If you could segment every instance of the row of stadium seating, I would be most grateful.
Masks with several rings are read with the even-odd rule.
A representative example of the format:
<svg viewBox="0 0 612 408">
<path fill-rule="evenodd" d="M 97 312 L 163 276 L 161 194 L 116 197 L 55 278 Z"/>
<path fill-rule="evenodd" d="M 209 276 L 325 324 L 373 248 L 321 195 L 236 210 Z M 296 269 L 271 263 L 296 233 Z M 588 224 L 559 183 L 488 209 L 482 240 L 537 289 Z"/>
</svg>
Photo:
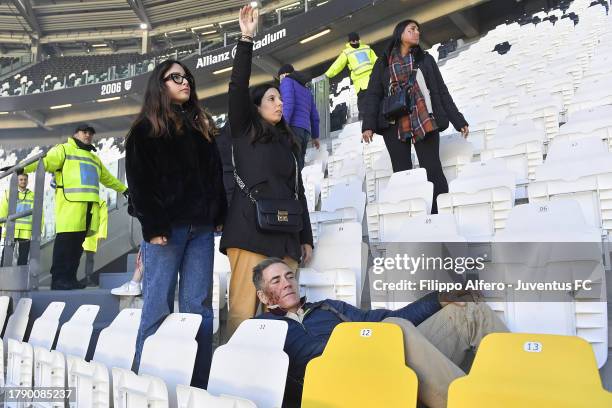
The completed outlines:
<svg viewBox="0 0 612 408">
<path fill-rule="evenodd" d="M 104 55 L 53 57 L 42 61 L 16 74 L 0 85 L 0 96 L 9 96 L 36 93 L 126 78 L 151 71 L 157 62 L 170 58 L 185 58 L 194 52 L 193 46 L 186 46 L 147 54 L 129 53 L 117 53 Z"/>
<path fill-rule="evenodd" d="M 248 320 L 242 323 L 228 343 L 215 349 L 207 391 L 189 386 L 197 349 L 195 336 L 201 321 L 201 315 L 172 313 L 163 322 L 156 332 L 145 341 L 138 375 L 131 371 L 141 313 L 141 309 L 124 309 L 98 337 L 92 360 L 85 361 L 99 305 L 82 305 L 60 329 L 53 347 L 65 303 L 53 301 L 33 323 L 27 342 L 24 338 L 30 314 L 31 298 L 21 298 L 9 318 L 0 346 L 0 387 L 30 390 L 46 387 L 71 390 L 70 405 L 82 407 L 173 407 L 264 408 L 281 407 L 289 361 L 283 350 L 288 323 L 277 320 Z M 484 338 L 478 350 L 470 374 L 450 384 L 448 407 L 476 407 L 555 406 L 569 406 L 610 407 L 612 394 L 603 390 L 592 352 L 584 340 L 574 337 L 539 334 L 494 333 Z M 334 330 L 322 355 L 309 363 L 306 370 L 302 407 L 337 406 L 416 406 L 418 379 L 413 370 L 405 365 L 403 333 L 398 326 L 387 323 L 352 322 L 339 324 Z M 0 297 L 0 327 L 4 325 L 9 304 L 9 297 Z M 4 377 L 4 353 L 7 369 Z"/>
</svg>

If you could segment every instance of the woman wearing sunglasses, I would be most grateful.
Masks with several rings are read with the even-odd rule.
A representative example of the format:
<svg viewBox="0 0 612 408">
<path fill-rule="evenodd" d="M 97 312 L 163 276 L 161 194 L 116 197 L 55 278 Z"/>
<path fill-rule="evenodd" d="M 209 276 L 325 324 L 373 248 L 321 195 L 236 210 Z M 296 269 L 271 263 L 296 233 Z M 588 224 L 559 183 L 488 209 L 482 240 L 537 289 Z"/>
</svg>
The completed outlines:
<svg viewBox="0 0 612 408">
<path fill-rule="evenodd" d="M 242 35 L 237 45 L 229 87 L 229 122 L 231 130 L 236 186 L 232 198 L 228 216 L 219 248 L 229 256 L 231 271 L 227 336 L 231 335 L 241 322 L 254 316 L 258 306 L 256 291 L 253 282 L 253 267 L 267 257 L 282 257 L 296 271 L 300 259 L 306 263 L 312 255 L 313 240 L 302 180 L 297 164 L 300 148 L 283 117 L 283 106 L 278 88 L 272 84 L 257 85 L 249 91 L 254 34 L 257 23 L 257 11 L 247 5 L 240 10 L 239 19 Z"/>
<path fill-rule="evenodd" d="M 218 132 L 211 118 L 199 104 L 192 75 L 184 65 L 178 61 L 168 60 L 157 65 L 150 75 L 141 111 L 131 128 L 126 139 L 126 176 L 130 186 L 131 212 L 141 223 L 144 241 L 141 247 L 141 255 L 145 273 L 143 283 L 144 301 L 134 364 L 138 368 L 145 339 L 155 332 L 166 316 L 173 311 L 176 283 L 179 274 L 179 312 L 201 314 L 202 321 L 196 337 L 198 348 L 192 380 L 193 386 L 206 387 L 211 363 L 213 315 L 212 306 L 214 241 L 213 232 L 221 230 L 226 213 L 227 202 L 223 185 L 221 160 L 214 138 Z"/>
</svg>

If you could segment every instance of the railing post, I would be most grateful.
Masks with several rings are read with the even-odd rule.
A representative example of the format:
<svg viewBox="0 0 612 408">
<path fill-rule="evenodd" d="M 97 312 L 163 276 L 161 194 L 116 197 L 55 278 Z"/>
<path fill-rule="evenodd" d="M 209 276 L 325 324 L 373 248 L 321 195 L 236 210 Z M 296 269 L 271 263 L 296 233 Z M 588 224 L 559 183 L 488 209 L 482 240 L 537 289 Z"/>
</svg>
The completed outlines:
<svg viewBox="0 0 612 408">
<path fill-rule="evenodd" d="M 123 157 L 118 160 L 117 173 L 117 179 L 123 183 L 125 184 L 126 177 L 125 162 L 125 157 Z M 121 193 L 117 193 L 117 197 L 116 204 L 118 209 L 125 205 L 127 200 L 126 199 Z"/>
<path fill-rule="evenodd" d="M 2 266 L 12 266 L 13 262 L 13 257 L 15 245 L 15 221 L 10 219 L 8 217 L 16 212 L 17 196 L 17 174 L 13 172 L 9 182 L 10 183 L 8 201 L 8 209 L 7 218 L 5 225 L 6 231 L 2 259 Z"/>
<path fill-rule="evenodd" d="M 41 247 L 42 217 L 44 202 L 45 170 L 42 158 L 38 163 L 35 174 L 34 194 L 34 198 L 32 218 L 32 231 L 28 264 L 29 278 L 29 287 L 32 291 L 38 289 L 39 283 L 39 278 L 41 273 L 40 252 Z"/>
<path fill-rule="evenodd" d="M 320 119 L 320 135 L 321 139 L 329 137 L 330 129 L 330 116 L 329 93 L 329 80 L 325 75 L 312 79 L 312 89 L 315 99 L 316 106 Z"/>
</svg>

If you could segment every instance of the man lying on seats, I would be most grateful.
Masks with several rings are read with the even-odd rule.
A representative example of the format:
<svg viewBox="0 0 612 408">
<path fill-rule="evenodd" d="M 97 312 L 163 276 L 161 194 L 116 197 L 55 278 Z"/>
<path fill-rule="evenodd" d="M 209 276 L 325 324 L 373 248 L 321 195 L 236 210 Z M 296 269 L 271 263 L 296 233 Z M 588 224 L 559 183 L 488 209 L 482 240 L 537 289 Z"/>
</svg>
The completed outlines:
<svg viewBox="0 0 612 408">
<path fill-rule="evenodd" d="M 418 393 L 419 400 L 431 408 L 446 407 L 448 387 L 454 379 L 466 374 L 459 367 L 470 350 L 477 348 L 483 337 L 492 332 L 508 332 L 505 325 L 485 303 L 457 301 L 471 296 L 470 292 L 456 293 L 431 293 L 405 307 L 394 311 L 383 309 L 365 311 L 341 301 L 327 299 L 319 302 L 311 303 L 299 298 L 299 286 L 295 273 L 281 258 L 268 258 L 257 265 L 253 270 L 253 280 L 260 301 L 268 307 L 268 311 L 257 318 L 285 320 L 289 325 L 284 347 L 290 361 L 284 403 L 286 407 L 299 406 L 306 365 L 312 359 L 322 354 L 335 326 L 344 321 L 363 322 L 387 322 L 399 325 L 404 335 L 406 365 L 414 370 L 419 380 Z"/>
</svg>

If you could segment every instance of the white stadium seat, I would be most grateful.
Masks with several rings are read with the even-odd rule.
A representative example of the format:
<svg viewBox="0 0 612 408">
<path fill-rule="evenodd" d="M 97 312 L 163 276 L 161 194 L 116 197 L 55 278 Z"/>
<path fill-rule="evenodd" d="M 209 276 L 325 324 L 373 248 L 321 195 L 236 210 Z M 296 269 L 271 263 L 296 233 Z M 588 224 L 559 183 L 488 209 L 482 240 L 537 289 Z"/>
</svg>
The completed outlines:
<svg viewBox="0 0 612 408">
<path fill-rule="evenodd" d="M 470 242 L 490 242 L 495 232 L 504 228 L 507 215 L 514 204 L 516 177 L 515 173 L 505 168 L 505 162 L 498 160 L 493 160 L 486 162 L 472 163 L 464 167 L 460 176 L 449 184 L 449 193 L 439 195 L 437 201 L 439 214 L 453 214 L 459 229 L 459 234 L 465 237 Z"/>
<path fill-rule="evenodd" d="M 394 240 L 394 235 L 400 233 L 399 225 L 408 218 L 417 215 L 430 214 L 433 195 L 433 184 L 428 181 L 425 169 L 417 169 L 393 173 L 385 189 L 381 192 L 379 201 L 368 205 L 366 209 L 367 213 L 368 231 L 370 243 L 380 243 Z"/>
<path fill-rule="evenodd" d="M 608 203 L 612 188 L 612 153 L 608 152 L 606 147 L 598 137 L 575 140 L 557 140 L 552 145 L 545 163 L 536 170 L 536 180 L 529 185 L 529 202 L 537 202 L 555 200 L 561 198 L 570 198 L 576 200 L 580 205 L 588 224 L 601 230 L 602 235 L 608 235 L 612 229 L 612 208 Z"/>
<path fill-rule="evenodd" d="M 543 151 L 542 147 L 545 136 L 543 129 L 538 129 L 534 123 L 530 120 L 524 120 L 519 122 L 508 122 L 500 124 L 497 129 L 495 138 L 489 142 L 487 149 L 481 152 L 481 160 L 485 161 L 497 158 L 504 160 L 508 169 L 515 172 L 520 183 L 535 178 L 535 168 L 542 163 Z"/>
<path fill-rule="evenodd" d="M 86 362 L 83 358 L 67 355 L 68 387 L 75 387 L 76 393 L 75 403 L 79 407 L 105 407 L 110 406 L 111 397 L 110 370 L 114 367 L 126 369 L 131 369 L 135 351 L 137 331 L 140 323 L 141 309 L 123 309 L 108 327 L 102 330 L 99 336 L 92 361 Z"/>
<path fill-rule="evenodd" d="M 315 211 L 318 203 L 321 192 L 321 184 L 324 177 L 324 174 L 320 166 L 315 164 L 316 165 L 305 166 L 302 170 L 302 178 L 309 212 L 310 211 Z"/>
<path fill-rule="evenodd" d="M 231 270 L 229 259 L 227 256 L 219 251 L 220 245 L 220 235 L 215 238 L 215 251 L 213 271 L 219 276 L 219 308 L 224 308 L 226 303 L 227 289 L 227 284 Z"/>
<path fill-rule="evenodd" d="M 65 387 L 67 378 L 66 375 L 66 356 L 70 355 L 79 358 L 85 358 L 90 342 L 93 329 L 93 323 L 98 313 L 99 309 L 99 305 L 81 305 L 70 319 L 70 320 L 63 324 L 60 330 L 55 350 L 49 350 L 42 347 L 34 347 L 34 387 Z M 35 407 L 45 408 L 53 405 L 49 402 L 39 402 L 34 404 Z"/>
<path fill-rule="evenodd" d="M 312 165 L 316 163 L 321 167 L 321 171 L 326 172 L 329 156 L 328 152 L 322 145 L 320 149 L 312 148 L 313 149 L 308 149 L 305 158 L 305 165 Z"/>
<path fill-rule="evenodd" d="M 311 212 L 310 219 L 313 235 L 314 242 L 316 245 L 320 231 L 324 224 L 337 223 L 345 221 L 355 221 L 361 223 L 363 218 L 366 200 L 366 195 L 362 190 L 362 182 L 358 180 L 353 180 L 346 183 L 336 185 L 331 188 L 326 198 L 322 198 L 321 211 Z"/>
<path fill-rule="evenodd" d="M 568 122 L 561 127 L 558 138 L 563 140 L 568 139 L 571 141 L 584 138 L 595 137 L 599 138 L 604 141 L 610 151 L 612 147 L 612 105 L 600 107 L 577 112 L 570 116 Z"/>
<path fill-rule="evenodd" d="M 6 296 L 0 296 L 0 335 L 2 335 L 2 333 L 8 312 L 8 310 L 10 302 L 10 297 Z"/>
<path fill-rule="evenodd" d="M 491 272 L 490 281 L 512 283 L 520 279 L 527 281 L 548 281 L 550 276 L 555 276 L 561 281 L 572 282 L 576 279 L 591 279 L 594 287 L 600 287 L 602 291 L 576 291 L 558 295 L 551 301 L 536 299 L 535 293 L 529 298 L 516 299 L 515 291 L 507 291 L 504 298 L 494 300 L 490 303 L 492 308 L 501 314 L 512 331 L 580 336 L 591 343 L 600 367 L 605 363 L 608 353 L 608 325 L 605 276 L 599 230 L 588 225 L 581 213 L 578 203 L 570 199 L 515 206 L 508 219 L 506 229 L 495 236 L 496 245 L 492 260 L 496 267 Z M 506 242 L 529 243 L 504 247 Z M 593 243 L 588 248 L 578 243 Z"/>
<path fill-rule="evenodd" d="M 163 408 L 174 407 L 170 404 L 167 386 L 163 380 L 157 377 L 144 374 L 138 375 L 134 374 L 131 370 L 112 368 L 113 394 L 114 408 L 146 407 L 149 408 Z"/>
<path fill-rule="evenodd" d="M 36 346 L 51 350 L 53 344 L 55 340 L 60 318 L 65 306 L 65 302 L 51 302 L 40 317 L 36 319 L 32 327 L 28 340 L 29 344 L 34 347 Z"/>
<path fill-rule="evenodd" d="M 179 408 L 198 408 L 202 407 L 211 408 L 257 408 L 254 402 L 247 399 L 226 395 L 214 396 L 207 391 L 199 388 L 180 385 L 177 388 L 177 400 Z"/>
<path fill-rule="evenodd" d="M 462 137 L 460 134 L 457 134 L 440 138 L 440 160 L 442 164 L 443 170 L 447 180 L 449 182 L 458 177 L 458 175 L 462 167 L 471 162 L 474 152 L 474 148 L 471 142 Z"/>
<path fill-rule="evenodd" d="M 207 392 L 215 396 L 226 395 L 236 396 L 253 401 L 258 408 L 267 408 L 280 407 L 282 403 L 289 361 L 288 356 L 283 350 L 287 329 L 287 323 L 280 320 L 250 319 L 242 322 L 227 344 L 218 347 L 214 352 Z M 265 367 L 265 375 L 262 375 L 262 367 Z"/>
<path fill-rule="evenodd" d="M 360 304 L 363 287 L 365 280 L 365 270 L 367 263 L 367 245 L 362 242 L 361 237 L 362 225 L 357 222 L 341 222 L 332 224 L 323 225 L 318 243 L 317 251 L 313 252 L 313 259 L 307 264 L 307 268 L 300 269 L 299 281 L 305 295 L 312 301 L 329 298 L 342 300 L 356 306 Z"/>
<path fill-rule="evenodd" d="M 390 178 L 393 173 L 391 160 L 389 154 L 387 153 L 379 156 L 375 163 L 373 163 L 372 168 L 366 172 L 366 180 L 367 202 L 369 203 L 378 201 L 380 194 L 385 188 Z"/>
<path fill-rule="evenodd" d="M 24 337 L 28 322 L 32 301 L 30 298 L 21 298 L 18 303 L 13 313 L 9 318 L 5 329 L 3 338 L 5 349 L 7 345 L 8 339 L 13 339 L 18 341 L 22 341 Z"/>
</svg>

